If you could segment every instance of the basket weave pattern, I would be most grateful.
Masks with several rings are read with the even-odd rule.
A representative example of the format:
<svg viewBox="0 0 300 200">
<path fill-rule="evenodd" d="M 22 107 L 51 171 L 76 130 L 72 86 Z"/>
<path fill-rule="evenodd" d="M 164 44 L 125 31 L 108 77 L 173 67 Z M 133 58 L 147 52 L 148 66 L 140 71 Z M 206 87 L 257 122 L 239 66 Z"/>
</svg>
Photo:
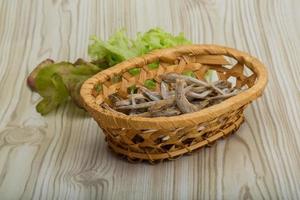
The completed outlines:
<svg viewBox="0 0 300 200">
<path fill-rule="evenodd" d="M 184 154 L 189 153 L 204 146 L 209 145 L 218 139 L 226 137 L 237 130 L 244 120 L 243 111 L 250 102 L 260 96 L 267 82 L 267 73 L 264 66 L 256 59 L 245 53 L 229 48 L 211 45 L 190 45 L 168 49 L 155 51 L 144 56 L 128 60 L 101 72 L 91 78 L 84 83 L 81 89 L 81 95 L 84 102 L 84 106 L 104 131 L 109 145 L 114 151 L 125 156 L 132 161 L 136 161 L 147 160 L 151 162 L 167 159 L 173 159 Z M 216 105 L 204 109 L 198 112 L 171 117 L 146 118 L 134 116 L 127 116 L 106 110 L 99 106 L 103 101 L 110 103 L 108 99 L 109 94 L 117 93 L 122 96 L 126 96 L 128 87 L 135 85 L 143 85 L 144 81 L 148 79 L 154 79 L 157 83 L 161 81 L 159 75 L 171 72 L 181 73 L 187 70 L 193 71 L 198 79 L 203 79 L 208 70 L 215 71 L 219 80 L 226 80 L 233 77 L 235 80 L 234 87 L 239 88 L 247 86 L 249 89 Z M 135 67 L 141 69 L 140 74 L 135 76 L 131 75 L 128 70 Z M 155 69 L 149 69 L 147 65 L 154 62 L 159 62 L 159 67 Z M 236 61 L 232 66 L 224 56 L 228 57 Z M 118 83 L 114 82 L 114 77 L 122 77 Z M 96 91 L 95 86 L 101 85 L 102 91 Z M 155 89 L 159 92 L 159 83 Z"/>
</svg>

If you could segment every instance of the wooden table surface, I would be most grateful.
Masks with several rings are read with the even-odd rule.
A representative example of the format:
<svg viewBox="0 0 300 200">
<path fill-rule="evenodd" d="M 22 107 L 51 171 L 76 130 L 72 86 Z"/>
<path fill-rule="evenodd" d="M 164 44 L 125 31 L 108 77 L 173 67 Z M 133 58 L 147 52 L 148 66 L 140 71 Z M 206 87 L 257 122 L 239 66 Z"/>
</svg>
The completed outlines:
<svg viewBox="0 0 300 200">
<path fill-rule="evenodd" d="M 0 174 L 0 199 L 139 199 L 300 199 L 300 194 L 300 23 L 300 0 L 125 0 L 0 0 Z M 142 164 L 131 164 L 117 157 L 107 149 L 103 134 L 94 121 L 83 111 L 70 104 L 60 108 L 45 117 L 40 116 L 34 109 L 40 97 L 28 89 L 25 83 L 26 77 L 36 64 L 48 57 L 57 60 L 74 60 L 79 57 L 87 58 L 88 35 L 95 34 L 105 39 L 119 28 L 125 27 L 130 35 L 135 35 L 137 31 L 143 31 L 156 26 L 162 27 L 166 30 L 175 33 L 183 32 L 195 43 L 212 43 L 225 45 L 245 51 L 257 57 L 267 66 L 269 73 L 269 82 L 263 97 L 246 108 L 246 121 L 236 134 L 225 140 L 220 141 L 210 148 L 206 148 L 177 160 L 156 165 Z"/>
</svg>

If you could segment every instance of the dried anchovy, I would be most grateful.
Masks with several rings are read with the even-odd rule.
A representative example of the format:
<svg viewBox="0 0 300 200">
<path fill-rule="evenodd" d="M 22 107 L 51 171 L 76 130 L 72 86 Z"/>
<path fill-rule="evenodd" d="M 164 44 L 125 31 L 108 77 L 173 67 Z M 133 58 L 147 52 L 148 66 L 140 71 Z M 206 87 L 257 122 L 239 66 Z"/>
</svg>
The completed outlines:
<svg viewBox="0 0 300 200">
<path fill-rule="evenodd" d="M 197 86 L 199 87 L 194 87 L 190 90 L 193 92 L 199 93 L 203 92 L 207 90 L 207 87 L 203 86 Z"/>
<path fill-rule="evenodd" d="M 160 101 L 148 108 L 150 109 L 147 109 L 151 112 L 157 111 L 161 111 L 165 109 L 174 105 L 175 103 L 175 97 L 171 97 L 173 98 L 165 99 L 164 101 Z"/>
<path fill-rule="evenodd" d="M 135 95 L 131 94 L 131 96 L 130 97 L 132 106 L 135 106 L 136 104 Z M 129 115 L 133 115 L 137 113 L 138 112 L 134 109 L 132 109 L 129 113 Z"/>
<path fill-rule="evenodd" d="M 184 85 L 185 87 L 185 81 L 181 79 L 177 79 L 176 84 L 176 89 L 175 91 L 176 103 L 178 107 L 182 113 L 188 113 L 198 111 L 198 107 L 190 103 L 187 99 L 185 95 L 185 90 Z"/>
<path fill-rule="evenodd" d="M 197 99 L 204 99 L 208 97 L 208 95 L 209 95 L 214 91 L 210 90 L 207 90 L 203 92 L 199 94 L 199 93 L 194 92 L 190 91 L 186 93 L 188 94 L 185 94 L 189 97 L 191 97 Z"/>
<path fill-rule="evenodd" d="M 225 80 L 218 80 L 220 81 L 216 81 L 212 83 L 214 85 L 220 89 L 231 88 L 232 86 L 232 85 L 229 81 Z"/>
<path fill-rule="evenodd" d="M 216 91 L 221 94 L 224 94 L 223 91 L 218 88 L 214 85 L 198 79 L 192 77 L 181 75 L 174 73 L 169 73 L 167 74 L 161 75 L 161 78 L 166 81 L 173 82 L 174 82 L 178 79 L 181 79 L 185 80 L 188 84 L 193 84 L 193 83 L 200 86 L 210 87 L 214 89 Z"/>
<path fill-rule="evenodd" d="M 220 81 L 216 81 L 212 83 L 211 84 L 215 86 L 216 87 L 217 87 L 222 90 L 225 89 L 230 89 L 231 87 L 231 83 L 229 81 L 219 80 Z M 199 87 L 194 87 L 190 90 L 197 93 L 200 93 L 205 91 L 209 88 L 205 86 L 197 86 Z"/>
<path fill-rule="evenodd" d="M 136 101 L 133 94 L 132 96 L 131 94 L 131 103 L 134 107 L 136 105 Z"/>
<path fill-rule="evenodd" d="M 146 88 L 142 86 L 139 86 L 139 88 L 143 93 L 144 94 L 151 100 L 155 101 L 160 100 L 161 100 L 161 98 L 159 94 L 160 93 L 153 92 Z"/>
<path fill-rule="evenodd" d="M 122 110 L 134 109 L 149 108 L 149 107 L 154 105 L 157 104 L 167 101 L 170 101 L 167 99 L 165 100 L 152 101 L 139 104 L 133 105 L 129 105 L 117 107 L 117 109 Z"/>
<path fill-rule="evenodd" d="M 161 95 L 163 99 L 165 99 L 169 98 L 170 94 L 169 93 L 169 88 L 167 84 L 163 81 L 161 81 L 160 87 L 161 91 Z"/>
<path fill-rule="evenodd" d="M 114 104 L 117 102 L 122 100 L 120 97 L 115 94 L 112 94 L 108 96 L 111 102 Z"/>
<path fill-rule="evenodd" d="M 220 95 L 212 97 L 207 98 L 208 100 L 223 99 L 231 97 L 236 95 L 240 93 L 242 91 L 236 91 L 222 95 Z"/>
<path fill-rule="evenodd" d="M 136 93 L 138 94 L 131 94 L 126 97 L 131 98 L 133 97 L 135 100 L 147 99 L 147 97 L 146 97 L 142 94 Z"/>
<path fill-rule="evenodd" d="M 120 106 L 127 106 L 131 104 L 130 100 L 128 99 L 124 100 L 123 100 L 115 102 L 115 106 L 119 107 Z"/>
<path fill-rule="evenodd" d="M 192 102 L 195 106 L 196 104 L 199 110 L 204 108 L 210 104 L 211 103 L 207 100 L 203 100 L 201 101 L 194 101 Z"/>
</svg>

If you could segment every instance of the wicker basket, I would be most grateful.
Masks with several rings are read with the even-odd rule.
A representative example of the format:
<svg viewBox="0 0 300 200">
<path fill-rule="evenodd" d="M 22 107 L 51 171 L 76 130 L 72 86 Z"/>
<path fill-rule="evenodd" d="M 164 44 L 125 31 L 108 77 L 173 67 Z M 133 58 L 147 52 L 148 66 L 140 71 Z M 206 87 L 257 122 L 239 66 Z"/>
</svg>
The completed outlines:
<svg viewBox="0 0 300 200">
<path fill-rule="evenodd" d="M 151 162 L 175 158 L 210 144 L 219 139 L 234 133 L 244 121 L 243 111 L 250 102 L 260 96 L 261 96 L 267 82 L 267 72 L 263 64 L 253 57 L 245 53 L 226 47 L 211 45 L 190 45 L 155 51 L 146 55 L 128 60 L 101 72 L 86 81 L 81 88 L 81 96 L 83 99 L 84 106 L 104 131 L 109 146 L 116 152 L 125 156 L 131 161 L 136 161 L 147 160 Z M 228 79 L 235 80 L 235 87 L 239 88 L 248 85 L 249 89 L 216 105 L 209 107 L 197 112 L 170 117 L 147 118 L 134 116 L 126 116 L 103 109 L 99 106 L 103 101 L 107 101 L 109 95 L 117 92 L 121 95 L 127 94 L 127 88 L 135 84 L 143 84 L 146 79 L 153 79 L 160 83 L 159 75 L 164 73 L 173 72 L 181 73 L 185 70 L 192 70 L 199 79 L 203 79 L 205 73 L 209 70 L 213 70 L 219 79 L 226 80 Z M 140 74 L 135 76 L 131 75 L 128 70 L 135 67 L 141 68 Z M 147 64 L 159 61 L 159 67 L 155 69 L 149 69 Z M 115 83 L 115 77 L 121 77 L 121 81 Z M 236 63 L 230 64 L 231 59 Z"/>
</svg>

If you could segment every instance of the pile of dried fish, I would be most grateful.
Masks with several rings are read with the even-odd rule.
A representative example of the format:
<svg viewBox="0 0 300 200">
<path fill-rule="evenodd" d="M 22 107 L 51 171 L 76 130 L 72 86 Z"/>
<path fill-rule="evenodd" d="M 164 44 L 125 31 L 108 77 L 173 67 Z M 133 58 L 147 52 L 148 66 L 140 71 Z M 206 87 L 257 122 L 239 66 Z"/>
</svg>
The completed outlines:
<svg viewBox="0 0 300 200">
<path fill-rule="evenodd" d="M 160 92 L 152 91 L 143 86 L 137 86 L 137 92 L 129 94 L 127 99 L 123 99 L 115 93 L 109 96 L 111 107 L 107 103 L 103 103 L 100 105 L 104 108 L 114 112 L 119 112 L 123 114 L 136 116 L 149 117 L 174 116 L 187 113 L 195 112 L 212 105 L 219 103 L 228 98 L 238 94 L 242 90 L 231 87 L 233 86 L 229 81 L 219 80 L 211 83 L 188 76 L 174 73 L 170 73 L 161 75 Z"/>
</svg>

